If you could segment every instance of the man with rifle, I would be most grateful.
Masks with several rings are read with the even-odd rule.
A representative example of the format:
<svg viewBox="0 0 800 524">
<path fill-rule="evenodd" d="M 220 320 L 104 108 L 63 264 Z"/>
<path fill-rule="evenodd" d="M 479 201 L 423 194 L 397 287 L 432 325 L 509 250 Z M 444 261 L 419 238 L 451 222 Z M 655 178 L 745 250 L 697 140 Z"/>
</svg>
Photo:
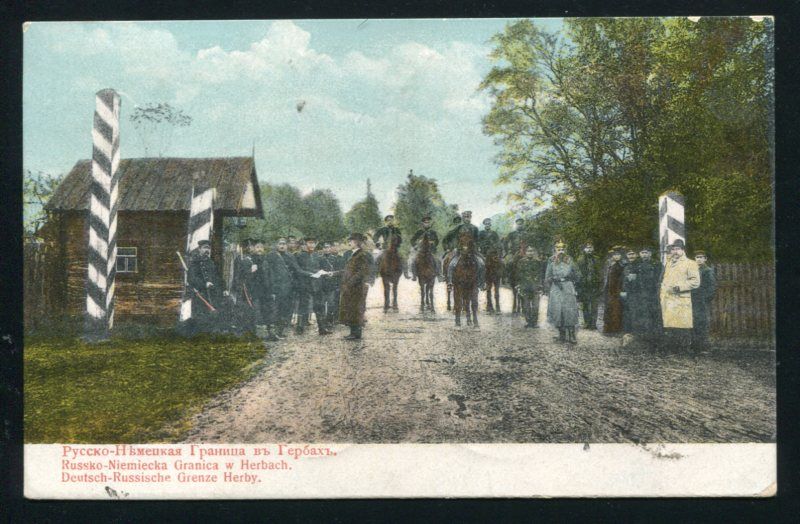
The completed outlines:
<svg viewBox="0 0 800 524">
<path fill-rule="evenodd" d="M 196 249 L 191 252 L 187 272 L 187 283 L 192 293 L 192 311 L 193 327 L 192 332 L 218 331 L 218 316 L 219 310 L 222 305 L 222 288 L 216 266 L 210 256 L 211 249 L 209 240 L 200 240 Z"/>
</svg>

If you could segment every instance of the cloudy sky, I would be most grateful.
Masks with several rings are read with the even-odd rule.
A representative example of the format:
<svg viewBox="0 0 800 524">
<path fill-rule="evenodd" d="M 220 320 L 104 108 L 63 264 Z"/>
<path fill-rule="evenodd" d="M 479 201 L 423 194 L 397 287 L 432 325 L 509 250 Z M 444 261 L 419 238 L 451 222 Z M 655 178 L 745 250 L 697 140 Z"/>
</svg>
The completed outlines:
<svg viewBox="0 0 800 524">
<path fill-rule="evenodd" d="M 490 36 L 503 29 L 509 20 L 391 20 L 84 23 L 32 23 L 24 35 L 24 168 L 55 173 L 67 172 L 78 159 L 90 157 L 94 92 L 109 86 L 122 93 L 121 153 L 124 158 L 145 156 L 145 142 L 127 118 L 135 106 L 161 101 L 173 104 L 193 117 L 192 127 L 177 129 L 165 144 L 164 156 L 198 157 L 251 155 L 254 143 L 259 179 L 273 183 L 290 182 L 305 191 L 330 187 L 340 198 L 344 211 L 364 195 L 366 178 L 370 178 L 383 211 L 387 211 L 394 198 L 394 191 L 409 169 L 438 180 L 446 201 L 474 210 L 478 219 L 505 210 L 504 201 L 495 199 L 504 189 L 493 184 L 497 170 L 491 161 L 497 147 L 481 131 L 480 120 L 490 106 L 490 98 L 476 88 L 489 67 Z M 539 22 L 554 30 L 561 24 L 555 19 Z M 148 153 L 153 157 L 161 147 L 151 143 Z M 299 102 L 306 102 L 301 112 L 296 111 Z"/>
</svg>

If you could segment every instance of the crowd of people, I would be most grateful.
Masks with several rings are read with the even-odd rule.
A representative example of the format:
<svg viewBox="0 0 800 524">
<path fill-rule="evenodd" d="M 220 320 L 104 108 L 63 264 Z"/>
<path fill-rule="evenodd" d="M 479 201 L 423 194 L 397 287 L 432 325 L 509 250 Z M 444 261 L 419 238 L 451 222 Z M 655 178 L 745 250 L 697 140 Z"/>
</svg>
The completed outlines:
<svg viewBox="0 0 800 524">
<path fill-rule="evenodd" d="M 686 256 L 684 241 L 678 240 L 668 247 L 666 263 L 662 265 L 649 246 L 636 249 L 613 246 L 605 259 L 596 254 L 592 242 L 586 242 L 576 260 L 567 254 L 564 242 L 555 242 L 552 254 L 541 255 L 526 234 L 524 219 L 516 219 L 515 229 L 503 238 L 493 229 L 491 219 L 484 219 L 482 231 L 471 223 L 472 213 L 468 210 L 453 218 L 452 227 L 441 239 L 426 215 L 412 237 L 408 263 L 413 281 L 417 279 L 415 250 L 425 241 L 440 280 L 449 280 L 461 254 L 456 244 L 465 234 L 474 240 L 476 257 L 479 262 L 478 285 L 482 287 L 486 258 L 496 255 L 505 261 L 505 281 L 513 290 L 527 329 L 538 327 L 540 296 L 548 295 L 547 321 L 558 330 L 558 341 L 576 344 L 580 312 L 584 329 L 597 330 L 600 305 L 603 310 L 602 333 L 609 336 L 628 335 L 654 348 L 683 347 L 697 352 L 707 350 L 710 321 L 710 304 L 716 289 L 716 278 L 705 251 L 695 251 L 693 261 Z M 350 326 L 349 340 L 361 339 L 368 286 L 374 282 L 377 260 L 364 246 L 367 236 L 354 232 L 348 239 L 349 249 L 339 254 L 335 243 L 307 236 L 300 241 L 291 236 L 279 238 L 269 253 L 261 239 L 244 239 L 242 252 L 234 261 L 231 289 L 224 292 L 210 253 L 210 243 L 205 241 L 191 254 L 187 278 L 189 292 L 193 294 L 192 332 L 222 330 L 257 333 L 272 341 L 283 339 L 292 324 L 297 335 L 309 328 L 312 312 L 320 336 L 330 335 L 338 322 Z M 403 233 L 395 224 L 393 215 L 386 215 L 383 226 L 371 236 L 376 248 L 401 245 Z M 436 251 L 443 246 L 441 257 Z"/>
</svg>

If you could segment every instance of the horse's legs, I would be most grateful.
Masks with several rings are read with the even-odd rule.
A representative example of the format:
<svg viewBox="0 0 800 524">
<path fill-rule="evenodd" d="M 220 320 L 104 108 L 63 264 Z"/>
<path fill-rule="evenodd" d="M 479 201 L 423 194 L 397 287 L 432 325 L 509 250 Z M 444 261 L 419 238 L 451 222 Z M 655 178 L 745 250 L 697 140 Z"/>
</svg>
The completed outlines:
<svg viewBox="0 0 800 524">
<path fill-rule="evenodd" d="M 435 312 L 434 300 L 434 289 L 435 277 L 432 282 L 428 284 L 428 290 L 429 304 L 430 310 L 431 312 Z"/>
<path fill-rule="evenodd" d="M 492 282 L 489 280 L 487 280 L 486 287 L 486 311 L 490 313 L 494 311 L 494 307 L 493 307 L 491 291 L 492 287 Z"/>
<path fill-rule="evenodd" d="M 446 284 L 447 305 L 447 311 L 451 311 L 452 307 L 451 306 L 451 298 L 452 288 L 450 284 Z"/>
<path fill-rule="evenodd" d="M 423 280 L 419 278 L 420 298 L 420 313 L 424 312 L 426 299 L 426 286 Z"/>
<path fill-rule="evenodd" d="M 384 312 L 387 312 L 389 308 L 390 298 L 390 284 L 387 278 L 382 278 L 383 287 L 384 295 Z"/>
<path fill-rule="evenodd" d="M 517 313 L 518 309 L 518 300 L 516 287 L 512 285 L 512 315 Z"/>
<path fill-rule="evenodd" d="M 501 313 L 500 305 L 499 300 L 499 291 L 500 283 L 498 278 L 494 283 L 493 288 L 494 286 L 495 306 L 497 314 Z"/>
<path fill-rule="evenodd" d="M 475 327 L 479 327 L 477 314 L 478 308 L 478 291 L 475 287 L 471 295 L 471 301 L 472 311 L 473 323 Z"/>
<path fill-rule="evenodd" d="M 393 281 L 392 290 L 393 298 L 392 305 L 392 309 L 394 310 L 398 310 L 398 304 L 397 300 L 398 292 L 398 286 L 400 275 L 401 274 L 398 274 Z"/>
<path fill-rule="evenodd" d="M 455 314 L 455 326 L 461 326 L 461 319 L 460 317 L 461 313 L 461 301 L 460 303 L 461 298 L 458 289 L 454 287 L 453 290 L 453 307 Z"/>
</svg>

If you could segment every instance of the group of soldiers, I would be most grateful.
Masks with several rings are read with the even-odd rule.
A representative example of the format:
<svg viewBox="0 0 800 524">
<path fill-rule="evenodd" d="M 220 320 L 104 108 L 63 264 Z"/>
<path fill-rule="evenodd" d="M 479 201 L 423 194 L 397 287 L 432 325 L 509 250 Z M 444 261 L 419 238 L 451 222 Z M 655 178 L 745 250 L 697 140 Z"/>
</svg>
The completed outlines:
<svg viewBox="0 0 800 524">
<path fill-rule="evenodd" d="M 576 262 L 564 253 L 564 244 L 560 242 L 555 245 L 556 254 L 549 259 L 541 289 L 549 291 L 548 320 L 560 330 L 559 340 L 575 341 L 575 329 L 578 324 L 578 304 L 581 304 L 585 329 L 597 329 L 599 303 L 603 303 L 603 333 L 612 336 L 622 334 L 631 335 L 653 348 L 682 348 L 697 353 L 707 350 L 710 321 L 710 307 L 716 288 L 715 270 L 709 265 L 707 253 L 697 249 L 694 261 L 686 257 L 684 241 L 679 239 L 668 247 L 668 254 L 665 265 L 653 258 L 654 251 L 646 246 L 637 250 L 616 246 L 610 249 L 606 261 L 595 255 L 593 243 L 586 243 Z"/>
<path fill-rule="evenodd" d="M 466 234 L 474 240 L 479 267 L 477 284 L 482 287 L 486 257 L 496 255 L 505 259 L 507 282 L 516 292 L 528 328 L 538 328 L 540 296 L 548 295 L 547 320 L 560 331 L 557 340 L 574 343 L 581 310 L 584 329 L 597 330 L 599 305 L 603 303 L 603 333 L 607 335 L 629 334 L 654 347 L 678 346 L 700 351 L 707 349 L 711 301 L 717 288 L 715 274 L 704 251 L 695 251 L 695 260 L 688 259 L 682 239 L 670 245 L 666 263 L 662 265 L 647 245 L 637 250 L 614 246 L 604 260 L 595 253 L 593 244 L 588 241 L 575 261 L 568 255 L 563 242 L 556 242 L 552 256 L 540 256 L 527 234 L 524 219 L 515 220 L 515 229 L 504 238 L 492 229 L 491 219 L 484 219 L 482 231 L 471 223 L 472 213 L 468 210 L 453 219 L 452 227 L 441 241 L 428 215 L 411 238 L 412 248 L 408 263 L 416 281 L 415 250 L 426 240 L 440 280 L 448 280 L 461 255 L 456 242 Z M 366 236 L 354 232 L 348 239 L 351 248 L 339 255 L 335 244 L 326 240 L 320 245 L 310 236 L 299 241 L 292 236 L 279 238 L 269 253 L 263 241 L 250 238 L 243 241 L 243 253 L 235 258 L 231 288 L 224 292 L 210 253 L 210 243 L 204 240 L 191 255 L 187 275 L 187 290 L 192 294 L 193 330 L 233 330 L 240 333 L 263 331 L 265 339 L 275 341 L 284 338 L 294 319 L 294 332 L 301 335 L 310 325 L 310 314 L 315 314 L 318 333 L 322 336 L 331 334 L 337 321 L 350 327 L 349 339 L 361 339 L 368 286 L 374 282 L 377 261 L 364 246 Z M 378 249 L 402 244 L 402 233 L 391 214 L 371 238 Z M 447 269 L 441 266 L 448 253 L 452 257 Z M 436 254 L 440 244 L 445 248 L 441 258 Z"/>
<path fill-rule="evenodd" d="M 338 321 L 351 327 L 351 333 L 346 338 L 356 339 L 361 337 L 366 288 L 371 277 L 372 257 L 361 248 L 365 239 L 363 235 L 355 233 L 349 237 L 350 249 L 339 255 L 335 244 L 327 241 L 319 245 L 314 237 L 308 236 L 300 241 L 293 237 L 280 237 L 268 253 L 264 241 L 252 238 L 242 241 L 242 253 L 234 259 L 231 287 L 225 291 L 210 252 L 210 241 L 202 241 L 191 254 L 187 272 L 187 290 L 192 298 L 192 316 L 187 330 L 192 334 L 205 331 L 261 334 L 267 341 L 283 340 L 294 319 L 295 334 L 302 334 L 310 325 L 310 313 L 314 314 L 319 335 L 330 335 Z"/>
</svg>

